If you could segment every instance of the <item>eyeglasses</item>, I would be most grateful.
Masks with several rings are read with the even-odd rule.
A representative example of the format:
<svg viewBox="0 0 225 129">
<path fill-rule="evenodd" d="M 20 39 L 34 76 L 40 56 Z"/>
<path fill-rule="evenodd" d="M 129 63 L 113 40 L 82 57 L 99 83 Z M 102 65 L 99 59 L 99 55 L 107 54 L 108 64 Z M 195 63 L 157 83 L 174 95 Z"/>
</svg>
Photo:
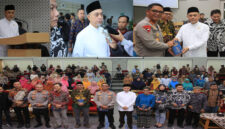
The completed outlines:
<svg viewBox="0 0 225 129">
<path fill-rule="evenodd" d="M 154 10 L 150 10 L 154 13 L 158 13 L 161 14 L 164 12 L 162 11 Z"/>
<path fill-rule="evenodd" d="M 172 14 L 168 13 L 164 13 L 165 15 L 172 16 Z"/>
</svg>

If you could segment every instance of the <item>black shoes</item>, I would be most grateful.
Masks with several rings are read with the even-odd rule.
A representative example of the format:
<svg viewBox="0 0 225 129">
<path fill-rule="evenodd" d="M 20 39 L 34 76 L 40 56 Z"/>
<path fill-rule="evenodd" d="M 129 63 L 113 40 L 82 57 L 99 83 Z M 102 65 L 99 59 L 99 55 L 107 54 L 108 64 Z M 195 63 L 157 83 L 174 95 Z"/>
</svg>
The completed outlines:
<svg viewBox="0 0 225 129">
<path fill-rule="evenodd" d="M 172 124 L 168 124 L 168 127 L 172 127 L 174 125 Z"/>
<path fill-rule="evenodd" d="M 20 124 L 16 127 L 19 128 L 21 128 L 25 125 L 21 124 Z"/>
<path fill-rule="evenodd" d="M 30 128 L 30 124 L 28 123 L 26 124 L 25 125 L 26 128 Z"/>
<path fill-rule="evenodd" d="M 90 128 L 90 124 L 85 124 L 84 127 L 89 128 Z"/>
<path fill-rule="evenodd" d="M 38 128 L 42 126 L 41 122 L 40 124 L 39 122 L 38 124 L 34 126 L 34 128 Z"/>
<path fill-rule="evenodd" d="M 63 127 L 61 125 L 57 125 L 53 128 L 56 129 Z"/>
<path fill-rule="evenodd" d="M 123 126 L 123 124 L 121 124 L 120 123 L 119 128 L 122 128 Z"/>
<path fill-rule="evenodd" d="M 177 125 L 179 126 L 177 127 L 184 128 L 183 124 L 179 124 L 181 125 Z"/>
<path fill-rule="evenodd" d="M 50 124 L 48 123 L 44 126 L 46 126 L 46 128 L 51 128 Z"/>
<path fill-rule="evenodd" d="M 81 125 L 80 124 L 76 124 L 75 127 L 75 128 L 79 128 Z"/>
<path fill-rule="evenodd" d="M 111 125 L 108 127 L 111 127 L 111 129 L 116 129 L 115 125 Z"/>
<path fill-rule="evenodd" d="M 98 129 L 104 128 L 106 126 L 102 124 L 99 124 L 97 128 Z"/>
<path fill-rule="evenodd" d="M 192 127 L 193 129 L 197 129 L 198 127 L 198 125 L 192 125 Z"/>
</svg>

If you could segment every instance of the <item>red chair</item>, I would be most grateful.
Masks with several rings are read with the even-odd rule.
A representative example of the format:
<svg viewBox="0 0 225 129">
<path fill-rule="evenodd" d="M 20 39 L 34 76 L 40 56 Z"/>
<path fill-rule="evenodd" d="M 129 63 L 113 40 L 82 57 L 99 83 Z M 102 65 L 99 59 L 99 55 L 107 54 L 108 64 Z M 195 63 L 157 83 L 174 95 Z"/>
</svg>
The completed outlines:
<svg viewBox="0 0 225 129">
<path fill-rule="evenodd" d="M 69 97 L 69 99 L 67 111 L 68 113 L 72 113 L 73 117 L 74 116 L 73 107 L 72 106 L 73 102 L 71 97 Z"/>
<path fill-rule="evenodd" d="M 224 113 L 225 111 L 225 98 L 223 98 L 222 103 L 223 106 L 220 108 L 220 112 Z"/>
<path fill-rule="evenodd" d="M 94 103 L 93 98 L 91 98 L 90 102 L 89 113 L 92 114 L 97 114 L 97 106 L 95 102 Z"/>
</svg>

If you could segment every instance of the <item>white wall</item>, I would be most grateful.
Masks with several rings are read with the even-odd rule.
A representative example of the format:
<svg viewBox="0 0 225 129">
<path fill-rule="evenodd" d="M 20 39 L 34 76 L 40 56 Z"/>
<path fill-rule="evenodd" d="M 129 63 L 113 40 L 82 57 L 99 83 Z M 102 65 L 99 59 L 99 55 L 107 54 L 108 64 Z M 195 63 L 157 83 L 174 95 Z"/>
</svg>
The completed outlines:
<svg viewBox="0 0 225 129">
<path fill-rule="evenodd" d="M 216 71 L 218 71 L 219 70 L 221 65 L 225 65 L 225 58 L 109 58 L 111 59 L 105 58 L 85 58 L 87 59 L 81 58 L 83 59 L 77 58 L 26 58 L 2 58 L 2 65 L 4 68 L 7 64 L 11 69 L 14 65 L 18 65 L 22 71 L 26 70 L 27 66 L 30 65 L 36 65 L 40 68 L 41 64 L 46 64 L 44 65 L 49 66 L 51 63 L 54 66 L 60 65 L 64 70 L 66 68 L 68 64 L 72 65 L 73 64 L 83 66 L 88 66 L 88 68 L 90 68 L 94 65 L 100 66 L 103 61 L 106 64 L 109 71 L 114 71 L 118 64 L 121 64 L 121 66 L 124 71 L 126 69 L 131 72 L 135 65 L 138 65 L 140 70 L 144 70 L 146 68 L 152 68 L 154 65 L 159 64 L 163 67 L 164 65 L 168 65 L 170 69 L 171 68 L 173 67 L 180 68 L 184 65 L 189 64 L 191 68 L 197 65 L 200 67 L 203 65 L 207 68 L 212 64 Z"/>
<path fill-rule="evenodd" d="M 193 6 L 198 7 L 200 12 L 205 14 L 205 17 L 208 18 L 210 17 L 210 14 L 211 10 L 216 9 L 220 9 L 220 2 L 225 0 L 179 0 L 179 8 L 177 9 L 172 9 L 172 10 L 174 13 L 174 17 L 173 21 L 178 22 L 176 21 L 180 21 L 187 20 L 186 16 L 188 8 Z M 145 17 L 145 15 L 146 7 L 134 7 L 134 23 L 136 23 Z"/>
<path fill-rule="evenodd" d="M 160 64 L 162 69 L 166 64 L 169 68 L 175 67 L 177 68 L 181 68 L 184 64 L 185 67 L 188 63 L 191 68 L 193 64 L 192 59 L 164 59 L 150 58 L 148 59 L 129 59 L 127 64 L 127 69 L 128 71 L 132 71 L 132 70 L 136 64 L 142 72 L 145 68 L 150 68 L 150 70 L 154 66 L 158 64 Z"/>
<path fill-rule="evenodd" d="M 221 67 L 221 65 L 225 65 L 225 60 L 223 59 L 211 59 L 209 60 L 208 60 L 207 64 L 207 68 L 211 66 L 212 65 L 214 67 L 215 71 L 219 71 L 219 70 Z"/>
<path fill-rule="evenodd" d="M 198 7 L 199 11 L 202 13 L 204 13 L 206 18 L 209 18 L 210 16 L 210 12 L 214 9 L 220 9 L 220 1 L 222 0 L 179 0 L 179 9 L 172 9 L 174 13 L 174 21 L 177 22 L 175 21 L 180 21 L 187 20 L 186 16 L 187 12 L 187 9 L 190 7 L 195 6 L 193 7 Z"/>
<path fill-rule="evenodd" d="M 69 65 L 76 64 L 74 65 L 84 66 L 82 67 L 86 66 L 90 69 L 94 66 L 92 65 L 97 65 L 98 67 L 101 66 L 101 63 L 104 62 L 110 72 L 112 69 L 112 62 L 111 60 L 101 59 L 50 59 L 48 61 L 47 60 L 48 66 L 52 64 L 55 68 L 58 65 L 60 65 L 62 69 L 64 69 Z"/>
<path fill-rule="evenodd" d="M 31 59 L 18 60 L 20 59 L 16 60 L 18 59 L 10 60 L 6 60 L 8 59 L 4 60 L 3 61 L 3 65 L 2 63 L 3 68 L 6 66 L 10 67 L 8 68 L 13 68 L 14 65 L 16 65 L 21 69 L 19 70 L 23 71 L 27 70 L 27 66 L 30 65 L 32 68 L 33 64 L 33 60 Z"/>
<path fill-rule="evenodd" d="M 15 17 L 22 19 L 27 22 L 28 22 L 29 26 L 29 32 L 37 31 L 42 32 L 50 32 L 50 1 L 48 0 L 0 0 L 0 18 L 3 18 L 4 16 L 4 9 L 5 5 L 11 4 L 15 5 Z M 26 26 L 27 27 L 25 23 L 23 23 L 23 27 L 27 30 Z"/>
</svg>

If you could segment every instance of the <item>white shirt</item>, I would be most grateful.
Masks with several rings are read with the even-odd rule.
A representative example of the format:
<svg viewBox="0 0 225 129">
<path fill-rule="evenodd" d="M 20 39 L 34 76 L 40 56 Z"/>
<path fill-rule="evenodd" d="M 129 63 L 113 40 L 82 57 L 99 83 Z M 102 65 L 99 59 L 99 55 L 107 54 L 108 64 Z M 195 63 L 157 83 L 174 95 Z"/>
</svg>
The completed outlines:
<svg viewBox="0 0 225 129">
<path fill-rule="evenodd" d="M 171 81 L 171 79 L 169 78 L 162 78 L 161 80 L 161 84 L 165 84 L 163 85 L 168 86 Z"/>
<path fill-rule="evenodd" d="M 18 24 L 14 21 L 13 20 L 9 21 L 5 18 L 4 18 L 0 20 L 0 39 L 3 38 L 7 38 L 14 37 L 19 35 L 19 31 Z M 5 45 L 0 45 L 0 56 L 2 57 L 7 56 L 7 46 Z"/>
<path fill-rule="evenodd" d="M 124 46 L 124 50 L 126 51 L 129 56 L 133 56 L 133 42 L 124 38 L 121 43 L 122 46 Z"/>
<path fill-rule="evenodd" d="M 103 32 L 104 29 L 101 27 L 96 28 L 90 24 L 80 32 L 77 36 L 74 49 L 73 48 L 73 52 L 72 57 L 109 57 L 110 55 L 110 49 L 108 44 L 106 40 L 106 38 Z"/>
<path fill-rule="evenodd" d="M 121 111 L 133 111 L 134 109 L 133 107 L 135 103 L 136 99 L 136 94 L 134 92 L 130 92 L 130 91 L 126 93 L 125 91 L 121 91 L 123 92 L 119 92 L 116 97 L 116 100 L 118 104 L 118 110 Z M 121 108 L 125 106 L 129 108 L 126 110 L 122 109 L 124 108 Z"/>
<path fill-rule="evenodd" d="M 183 53 L 183 57 L 207 57 L 207 41 L 209 37 L 210 32 L 209 31 L 209 27 L 205 24 L 198 22 L 195 24 L 188 23 L 182 26 L 179 31 L 176 37 L 177 38 L 182 42 L 183 40 L 183 48 L 189 47 L 188 48 L 190 49 L 184 55 Z"/>
</svg>

